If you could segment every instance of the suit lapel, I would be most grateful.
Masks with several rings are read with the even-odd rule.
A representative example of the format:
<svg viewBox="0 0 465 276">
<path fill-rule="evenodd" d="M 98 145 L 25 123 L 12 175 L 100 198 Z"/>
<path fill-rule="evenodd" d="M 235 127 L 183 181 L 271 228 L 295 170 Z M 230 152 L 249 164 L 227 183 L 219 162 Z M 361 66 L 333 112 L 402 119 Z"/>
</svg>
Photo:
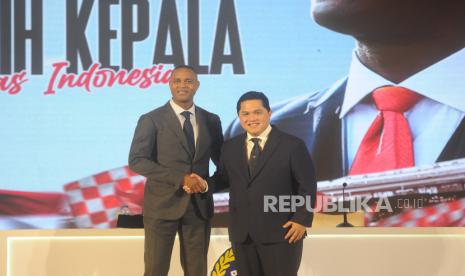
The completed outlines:
<svg viewBox="0 0 465 276">
<path fill-rule="evenodd" d="M 248 163 L 247 152 L 246 141 L 247 137 L 246 133 L 242 133 L 237 139 L 237 145 L 233 147 L 238 150 L 239 156 L 238 160 L 237 160 L 240 172 L 241 172 L 243 177 L 247 182 L 250 178 L 248 170 Z"/>
<path fill-rule="evenodd" d="M 168 102 L 165 106 L 165 119 L 167 123 L 167 125 L 174 133 L 176 137 L 179 141 L 183 148 L 187 151 L 192 158 L 194 154 L 190 152 L 189 147 L 187 143 L 187 140 L 182 129 L 178 118 Z"/>
<path fill-rule="evenodd" d="M 257 176 L 261 171 L 266 163 L 270 160 L 272 155 L 275 151 L 281 139 L 280 138 L 279 131 L 275 128 L 277 127 L 273 127 L 269 135 L 265 145 L 259 157 L 258 163 L 253 175 L 250 176 L 250 182 L 252 182 Z"/>
<path fill-rule="evenodd" d="M 437 160 L 437 162 L 445 161 L 450 160 L 461 158 L 465 158 L 465 117 L 459 125 L 441 153 Z"/>
<path fill-rule="evenodd" d="M 338 178 L 348 173 L 348 169 L 345 165 L 345 152 L 344 133 L 342 125 L 342 121 L 339 117 L 339 114 L 343 101 L 345 89 L 345 82 L 324 102 L 315 108 L 313 112 L 313 128 L 312 159 L 317 161 L 315 167 L 318 180 L 324 180 Z"/>
<path fill-rule="evenodd" d="M 207 116 L 200 108 L 196 108 L 196 115 L 195 113 L 198 131 L 198 135 L 196 143 L 196 149 L 195 153 L 194 160 L 195 161 L 202 157 L 208 148 L 211 143 L 210 142 L 211 138 L 209 134 L 209 130 L 207 124 L 207 120 L 206 116 Z"/>
</svg>

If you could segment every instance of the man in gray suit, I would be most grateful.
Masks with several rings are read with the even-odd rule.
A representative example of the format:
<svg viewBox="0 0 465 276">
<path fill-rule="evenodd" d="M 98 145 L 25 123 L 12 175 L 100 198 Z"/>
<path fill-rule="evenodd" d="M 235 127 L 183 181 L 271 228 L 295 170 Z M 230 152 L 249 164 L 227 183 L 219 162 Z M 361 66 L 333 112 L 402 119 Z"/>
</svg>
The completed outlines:
<svg viewBox="0 0 465 276">
<path fill-rule="evenodd" d="M 145 262 L 145 276 L 164 276 L 168 274 L 171 254 L 176 233 L 179 235 L 181 264 L 185 275 L 196 276 L 207 275 L 207 254 L 210 235 L 210 219 L 213 213 L 213 203 L 212 196 L 205 179 L 209 173 L 209 161 L 218 162 L 223 139 L 220 120 L 218 116 L 194 105 L 193 98 L 200 84 L 194 69 L 188 66 L 178 66 L 173 70 L 169 84 L 172 96 L 171 100 L 163 106 L 141 116 L 136 128 L 129 155 L 129 167 L 135 172 L 147 177 L 144 196 Z"/>
</svg>

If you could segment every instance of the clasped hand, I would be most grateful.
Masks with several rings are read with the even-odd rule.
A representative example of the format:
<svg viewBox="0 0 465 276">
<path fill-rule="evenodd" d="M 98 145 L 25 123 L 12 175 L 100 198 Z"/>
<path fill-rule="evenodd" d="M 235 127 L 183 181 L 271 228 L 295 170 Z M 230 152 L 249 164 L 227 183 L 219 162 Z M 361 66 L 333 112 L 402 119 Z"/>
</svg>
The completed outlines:
<svg viewBox="0 0 465 276">
<path fill-rule="evenodd" d="M 189 174 L 191 175 L 186 175 L 184 176 L 183 189 L 186 193 L 190 194 L 197 193 L 201 193 L 206 191 L 208 187 L 208 185 L 206 181 L 198 175 L 194 173 Z"/>
</svg>

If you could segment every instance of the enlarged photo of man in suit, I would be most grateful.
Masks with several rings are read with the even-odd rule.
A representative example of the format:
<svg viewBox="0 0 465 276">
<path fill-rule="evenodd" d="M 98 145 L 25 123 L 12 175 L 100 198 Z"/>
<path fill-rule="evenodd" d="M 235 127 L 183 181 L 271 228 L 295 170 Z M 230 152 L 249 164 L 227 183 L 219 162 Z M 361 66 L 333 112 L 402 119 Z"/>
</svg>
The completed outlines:
<svg viewBox="0 0 465 276">
<path fill-rule="evenodd" d="M 334 83 L 329 89 L 290 99 L 272 106 L 273 115 L 271 122 L 281 129 L 304 140 L 314 159 L 317 181 L 331 180 L 350 175 L 381 172 L 417 166 L 427 166 L 436 163 L 465 157 L 465 1 L 408 0 L 404 1 L 376 1 L 362 0 L 350 1 L 328 0 L 312 0 L 311 13 L 317 24 L 336 32 L 352 36 L 356 43 L 348 76 Z M 226 129 L 225 138 L 232 137 L 242 132 L 237 119 Z"/>
<path fill-rule="evenodd" d="M 287 100 L 272 107 L 273 112 L 272 123 L 304 140 L 313 157 L 318 180 L 334 179 L 350 174 L 360 146 L 377 115 L 383 111 L 383 103 L 377 103 L 372 94 L 380 88 L 389 94 L 396 94 L 398 99 L 403 98 L 402 90 L 414 93 L 413 101 L 397 111 L 386 109 L 401 115 L 400 121 L 405 120 L 410 133 L 411 145 L 406 145 L 412 157 L 408 162 L 391 162 L 389 166 L 383 166 L 366 171 L 357 170 L 357 173 L 373 172 L 409 166 L 431 164 L 441 161 L 465 157 L 465 76 L 465 3 L 461 1 L 406 0 L 401 2 L 395 1 L 371 1 L 365 0 L 349 1 L 327 0 L 314 0 L 311 4 L 312 14 L 315 21 L 323 27 L 354 37 L 356 44 L 348 76 L 337 82 L 329 89 Z M 241 132 L 238 119 L 229 126 L 225 133 L 226 137 L 232 137 Z"/>
<path fill-rule="evenodd" d="M 139 174 L 148 178 L 145 185 L 143 214 L 145 235 L 144 257 L 145 267 L 145 276 L 167 276 L 169 269 L 171 254 L 176 234 L 179 233 L 181 264 L 185 275 L 207 275 L 207 254 L 210 236 L 210 219 L 213 214 L 213 203 L 212 196 L 204 179 L 209 176 L 209 162 L 218 163 L 223 139 L 220 117 L 194 105 L 193 98 L 200 84 L 194 69 L 188 66 L 177 66 L 173 71 L 169 82 L 172 98 L 168 103 L 140 117 L 136 128 L 129 155 L 129 167 Z"/>
<path fill-rule="evenodd" d="M 246 132 L 225 142 L 223 146 L 219 170 L 215 175 L 214 182 L 215 189 L 219 190 L 229 187 L 230 191 L 229 210 L 230 216 L 229 236 L 238 267 L 238 273 L 242 276 L 293 276 L 297 275 L 301 260 L 303 244 L 302 240 L 306 234 L 306 227 L 310 227 L 313 219 L 313 214 L 303 206 L 297 208 L 295 212 L 281 210 L 281 212 L 266 212 L 264 208 L 264 196 L 271 196 L 275 197 L 296 195 L 305 197 L 314 205 L 316 196 L 316 188 L 315 175 L 311 158 L 303 141 L 295 136 L 289 135 L 270 123 L 271 112 L 268 99 L 263 93 L 251 91 L 242 95 L 237 103 L 237 112 L 241 126 Z"/>
</svg>

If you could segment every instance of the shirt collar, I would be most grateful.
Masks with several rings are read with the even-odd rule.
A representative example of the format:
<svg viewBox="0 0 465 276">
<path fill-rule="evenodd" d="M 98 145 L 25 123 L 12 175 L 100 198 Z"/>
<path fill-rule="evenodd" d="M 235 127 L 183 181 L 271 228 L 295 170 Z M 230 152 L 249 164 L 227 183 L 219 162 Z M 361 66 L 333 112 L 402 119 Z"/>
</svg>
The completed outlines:
<svg viewBox="0 0 465 276">
<path fill-rule="evenodd" d="M 250 141 L 251 138 L 260 138 L 262 141 L 268 138 L 269 134 L 270 133 L 272 129 L 271 125 L 268 125 L 268 126 L 261 134 L 257 136 L 253 136 L 249 133 L 247 131 L 247 141 Z"/>
<path fill-rule="evenodd" d="M 181 107 L 177 104 L 176 104 L 171 98 L 169 102 L 174 111 L 177 115 L 179 115 L 183 112 L 185 111 L 189 111 L 191 114 L 191 115 L 195 117 L 195 105 L 193 104 L 190 108 L 186 110 Z"/>
<path fill-rule="evenodd" d="M 354 50 L 352 55 L 352 59 L 347 86 L 340 115 L 341 119 L 358 103 L 375 89 L 382 86 L 391 85 L 395 85 L 404 87 L 414 91 L 426 97 L 459 110 L 465 113 L 465 101 L 462 99 L 465 92 L 465 48 L 464 48 L 408 78 L 408 79 L 396 84 L 375 73 L 361 63 L 356 55 Z"/>
</svg>

